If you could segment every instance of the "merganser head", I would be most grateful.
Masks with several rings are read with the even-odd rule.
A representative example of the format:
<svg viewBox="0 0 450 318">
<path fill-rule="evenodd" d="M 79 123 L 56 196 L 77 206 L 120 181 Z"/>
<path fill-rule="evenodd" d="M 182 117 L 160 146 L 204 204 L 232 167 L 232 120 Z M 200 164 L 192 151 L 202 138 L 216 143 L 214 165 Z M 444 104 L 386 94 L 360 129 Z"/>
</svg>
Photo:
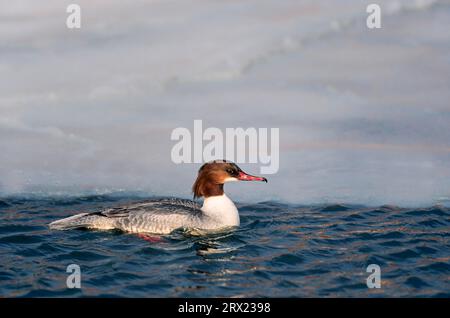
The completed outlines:
<svg viewBox="0 0 450 318">
<path fill-rule="evenodd" d="M 208 198 L 206 197 L 221 195 L 224 193 L 223 188 L 224 183 L 234 181 L 263 181 L 267 183 L 267 179 L 263 177 L 253 176 L 242 171 L 235 163 L 224 160 L 215 160 L 204 164 L 199 170 L 198 176 L 193 186 L 194 198 L 203 197 Z"/>
</svg>

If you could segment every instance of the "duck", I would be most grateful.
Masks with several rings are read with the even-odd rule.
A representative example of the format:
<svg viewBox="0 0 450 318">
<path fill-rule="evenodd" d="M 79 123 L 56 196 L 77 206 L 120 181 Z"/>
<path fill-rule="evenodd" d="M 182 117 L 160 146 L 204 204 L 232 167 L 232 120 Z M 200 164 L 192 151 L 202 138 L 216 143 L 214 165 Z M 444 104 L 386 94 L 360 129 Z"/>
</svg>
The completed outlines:
<svg viewBox="0 0 450 318">
<path fill-rule="evenodd" d="M 106 208 L 93 212 L 77 214 L 66 218 L 55 221 L 49 224 L 51 230 L 66 230 L 82 228 L 96 230 L 118 230 L 131 233 L 164 234 L 169 234 L 178 229 L 191 230 L 196 230 L 204 232 L 219 231 L 228 228 L 239 227 L 240 219 L 238 210 L 234 203 L 224 192 L 224 184 L 229 182 L 242 181 L 257 181 L 268 182 L 265 177 L 254 176 L 246 173 L 233 162 L 225 160 L 215 160 L 203 164 L 200 168 L 192 189 L 194 200 L 170 198 L 147 200 L 110 208 Z M 203 197 L 203 205 L 198 204 L 195 200 Z"/>
</svg>

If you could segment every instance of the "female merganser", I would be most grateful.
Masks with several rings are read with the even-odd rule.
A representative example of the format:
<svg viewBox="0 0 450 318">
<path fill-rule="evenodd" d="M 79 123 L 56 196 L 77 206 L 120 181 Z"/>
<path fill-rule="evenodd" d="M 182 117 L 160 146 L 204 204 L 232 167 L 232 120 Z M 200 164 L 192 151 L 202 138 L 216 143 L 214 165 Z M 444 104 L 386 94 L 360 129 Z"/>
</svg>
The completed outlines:
<svg viewBox="0 0 450 318">
<path fill-rule="evenodd" d="M 77 228 L 83 228 L 107 230 L 116 229 L 128 232 L 139 233 L 168 234 L 178 228 L 214 231 L 229 227 L 239 226 L 240 222 L 237 208 L 231 200 L 225 194 L 223 189 L 224 183 L 234 181 L 262 181 L 267 182 L 267 178 L 254 176 L 245 173 L 234 163 L 224 160 L 206 163 L 199 169 L 198 176 L 192 188 L 195 198 L 204 197 L 204 202 L 202 207 L 193 201 L 188 200 L 170 199 L 154 200 L 136 203 L 132 205 L 106 209 L 98 212 L 79 214 L 50 223 L 50 228 L 61 230 Z"/>
</svg>

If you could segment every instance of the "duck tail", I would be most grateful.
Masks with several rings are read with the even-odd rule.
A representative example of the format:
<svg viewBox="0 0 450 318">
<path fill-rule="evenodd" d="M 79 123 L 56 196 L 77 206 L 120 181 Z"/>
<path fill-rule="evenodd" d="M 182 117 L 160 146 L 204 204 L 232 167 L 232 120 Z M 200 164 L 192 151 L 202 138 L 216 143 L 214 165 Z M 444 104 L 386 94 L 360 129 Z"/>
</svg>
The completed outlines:
<svg viewBox="0 0 450 318">
<path fill-rule="evenodd" d="M 97 213 L 82 213 L 76 215 L 55 221 L 49 224 L 49 228 L 53 230 L 66 230 L 78 228 L 87 228 L 108 229 L 112 229 L 114 228 L 113 224 L 113 220 L 110 219 L 104 216 L 102 216 Z"/>
</svg>

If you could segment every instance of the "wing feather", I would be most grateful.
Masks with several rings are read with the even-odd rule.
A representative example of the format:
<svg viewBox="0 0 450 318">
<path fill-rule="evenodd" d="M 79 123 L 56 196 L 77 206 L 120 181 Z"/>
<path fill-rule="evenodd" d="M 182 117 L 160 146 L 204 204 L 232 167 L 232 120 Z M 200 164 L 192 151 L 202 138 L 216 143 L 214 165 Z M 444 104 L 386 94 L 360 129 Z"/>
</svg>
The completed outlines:
<svg viewBox="0 0 450 318">
<path fill-rule="evenodd" d="M 135 213 L 148 213 L 162 215 L 172 214 L 189 215 L 196 215 L 201 214 L 200 205 L 193 201 L 178 199 L 161 199 L 159 200 L 151 200 L 139 202 L 129 205 L 125 205 L 106 209 L 96 213 L 97 214 L 110 218 L 118 218 L 127 217 Z"/>
</svg>

